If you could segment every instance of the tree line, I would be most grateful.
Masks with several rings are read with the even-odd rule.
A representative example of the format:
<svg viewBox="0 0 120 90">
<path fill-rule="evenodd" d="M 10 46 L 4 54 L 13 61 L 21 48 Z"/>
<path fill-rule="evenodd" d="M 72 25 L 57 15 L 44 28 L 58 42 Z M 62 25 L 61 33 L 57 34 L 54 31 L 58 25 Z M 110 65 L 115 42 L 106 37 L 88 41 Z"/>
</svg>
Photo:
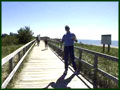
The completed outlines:
<svg viewBox="0 0 120 90">
<path fill-rule="evenodd" d="M 25 44 L 31 41 L 32 39 L 33 37 L 34 39 L 33 34 L 34 34 L 30 28 L 30 27 L 25 26 L 25 27 L 20 28 L 17 32 L 18 33 L 14 33 L 10 32 L 9 35 L 5 33 L 1 35 L 3 36 L 1 36 L 2 38 L 2 46 L 12 45 L 15 44 L 13 45 L 21 44 Z"/>
</svg>

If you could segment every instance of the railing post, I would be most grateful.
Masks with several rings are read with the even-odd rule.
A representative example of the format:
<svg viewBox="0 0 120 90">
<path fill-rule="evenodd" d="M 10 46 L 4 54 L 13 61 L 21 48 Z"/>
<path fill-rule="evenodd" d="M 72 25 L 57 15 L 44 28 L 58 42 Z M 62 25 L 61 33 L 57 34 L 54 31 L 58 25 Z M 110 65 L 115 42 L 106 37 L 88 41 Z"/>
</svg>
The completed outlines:
<svg viewBox="0 0 120 90">
<path fill-rule="evenodd" d="M 94 69 L 93 82 L 93 88 L 97 88 L 97 67 L 98 61 L 98 57 L 99 56 L 95 55 L 94 60 Z"/>
<path fill-rule="evenodd" d="M 25 53 L 25 47 L 23 50 L 23 57 Z"/>
<path fill-rule="evenodd" d="M 82 50 L 79 49 L 79 66 L 78 71 L 80 72 L 81 71 L 81 67 L 82 63 L 81 62 L 82 54 Z"/>
<path fill-rule="evenodd" d="M 105 44 L 103 44 L 103 54 L 105 51 Z"/>
<path fill-rule="evenodd" d="M 21 58 L 20 52 L 19 51 L 18 56 L 18 62 Z"/>
<path fill-rule="evenodd" d="M 26 46 L 26 52 L 29 48 L 27 47 L 30 45 Z"/>
<path fill-rule="evenodd" d="M 10 73 L 13 69 L 13 59 L 12 57 L 9 61 L 9 71 Z"/>
</svg>

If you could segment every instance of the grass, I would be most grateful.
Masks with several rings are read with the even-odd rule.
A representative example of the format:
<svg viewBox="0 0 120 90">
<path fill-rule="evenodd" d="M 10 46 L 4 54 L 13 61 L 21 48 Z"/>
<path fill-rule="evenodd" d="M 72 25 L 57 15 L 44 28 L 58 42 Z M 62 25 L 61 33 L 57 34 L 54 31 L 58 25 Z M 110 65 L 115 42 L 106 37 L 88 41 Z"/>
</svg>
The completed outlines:
<svg viewBox="0 0 120 90">
<path fill-rule="evenodd" d="M 98 68 L 99 68 L 117 77 L 118 77 L 118 63 L 117 63 L 113 61 L 111 61 L 107 59 L 100 57 L 98 57 Z M 83 44 L 75 44 L 75 46 L 87 49 L 102 53 L 102 47 L 100 46 L 89 45 Z M 87 61 L 88 63 L 93 64 L 94 62 L 94 56 L 91 54 L 84 52 L 83 51 L 82 59 Z M 113 56 L 118 57 L 118 48 L 111 48 L 110 52 L 107 52 L 107 47 L 105 48 L 106 50 L 104 54 L 110 55 Z M 79 51 L 75 50 L 75 55 L 78 56 L 78 52 Z"/>
<path fill-rule="evenodd" d="M 12 45 L 2 46 L 2 58 L 3 58 L 13 52 L 17 49 L 21 47 L 23 44 L 18 44 L 20 45 Z"/>
<path fill-rule="evenodd" d="M 116 77 L 118 77 L 118 69 L 119 71 L 118 66 L 118 62 L 116 62 L 100 57 L 98 57 L 98 68 L 99 68 L 108 73 Z M 106 51 L 109 49 L 106 47 L 105 48 L 105 52 L 103 53 L 103 47 L 101 46 L 97 46 L 84 44 L 80 44 L 76 43 L 75 46 L 82 48 L 83 48 L 91 50 L 98 52 L 109 55 L 113 56 L 118 57 L 118 48 L 115 48 L 111 47 L 110 52 Z M 118 85 L 114 83 L 115 82 L 111 80 L 101 74 L 102 73 L 97 72 L 97 79 L 98 87 L 101 88 L 118 88 Z M 82 58 L 82 59 L 93 65 L 94 61 L 94 55 L 84 52 L 83 51 Z M 91 67 L 91 69 L 85 65 L 82 65 L 83 71 L 81 71 L 85 73 L 83 74 L 90 78 L 92 81 L 93 76 L 92 78 L 93 74 L 93 70 Z M 75 50 L 75 55 L 78 56 L 78 52 L 79 51 Z"/>
<path fill-rule="evenodd" d="M 75 47 L 76 46 L 87 49 L 92 50 L 98 52 L 103 53 L 103 47 L 101 46 L 90 45 L 84 44 L 75 43 Z M 118 48 L 115 48 L 111 47 L 110 52 L 106 51 L 108 50 L 108 47 L 105 47 L 105 51 L 104 54 L 108 54 L 109 55 L 118 57 Z"/>
</svg>

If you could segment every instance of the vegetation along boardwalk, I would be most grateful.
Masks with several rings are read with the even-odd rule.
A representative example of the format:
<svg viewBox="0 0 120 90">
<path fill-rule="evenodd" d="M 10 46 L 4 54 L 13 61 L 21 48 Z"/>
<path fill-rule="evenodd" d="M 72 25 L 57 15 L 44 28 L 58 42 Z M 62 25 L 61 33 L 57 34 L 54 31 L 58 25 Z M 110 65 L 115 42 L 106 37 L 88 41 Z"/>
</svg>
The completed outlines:
<svg viewBox="0 0 120 90">
<path fill-rule="evenodd" d="M 72 70 L 69 69 L 67 76 L 63 75 L 64 69 L 64 63 L 54 54 L 52 50 L 48 47 L 48 49 L 45 49 L 45 46 L 43 41 L 41 41 L 40 44 L 40 46 L 35 45 L 31 52 L 30 51 L 30 55 L 27 61 L 27 62 L 23 63 L 25 64 L 24 68 L 23 68 L 18 76 L 19 77 L 15 82 L 14 86 L 11 88 L 88 88 L 88 85 L 87 87 L 86 83 L 89 84 L 81 75 L 77 76 L 73 74 Z M 79 77 L 81 78 L 78 78 Z M 92 89 L 92 86 L 91 87 Z"/>
</svg>

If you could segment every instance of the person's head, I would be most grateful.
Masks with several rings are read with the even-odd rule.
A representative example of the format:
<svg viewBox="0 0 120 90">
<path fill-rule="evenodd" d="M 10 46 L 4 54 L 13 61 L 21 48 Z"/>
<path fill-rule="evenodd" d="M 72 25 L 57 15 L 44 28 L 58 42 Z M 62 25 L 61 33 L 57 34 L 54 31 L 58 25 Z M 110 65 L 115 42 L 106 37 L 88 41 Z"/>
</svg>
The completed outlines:
<svg viewBox="0 0 120 90">
<path fill-rule="evenodd" d="M 70 32 L 70 28 L 67 24 L 65 27 L 66 32 Z"/>
</svg>

